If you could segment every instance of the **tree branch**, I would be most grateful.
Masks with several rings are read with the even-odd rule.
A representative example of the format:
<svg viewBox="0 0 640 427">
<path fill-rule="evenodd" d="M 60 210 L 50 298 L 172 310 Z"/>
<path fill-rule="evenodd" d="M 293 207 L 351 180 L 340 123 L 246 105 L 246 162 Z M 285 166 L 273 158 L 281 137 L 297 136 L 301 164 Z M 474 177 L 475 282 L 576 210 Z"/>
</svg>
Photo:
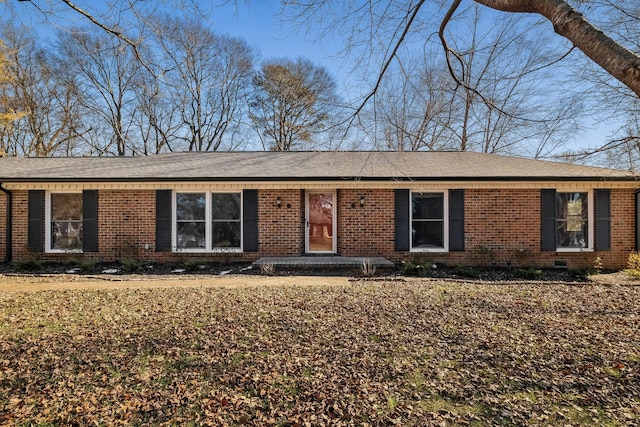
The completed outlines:
<svg viewBox="0 0 640 427">
<path fill-rule="evenodd" d="M 569 40 L 588 57 L 640 97 L 640 56 L 619 44 L 601 31 L 584 18 L 582 14 L 572 7 L 564 0 L 474 0 L 478 3 L 493 9 L 507 12 L 526 13 L 533 13 L 541 15 L 552 23 L 555 32 Z"/>
</svg>

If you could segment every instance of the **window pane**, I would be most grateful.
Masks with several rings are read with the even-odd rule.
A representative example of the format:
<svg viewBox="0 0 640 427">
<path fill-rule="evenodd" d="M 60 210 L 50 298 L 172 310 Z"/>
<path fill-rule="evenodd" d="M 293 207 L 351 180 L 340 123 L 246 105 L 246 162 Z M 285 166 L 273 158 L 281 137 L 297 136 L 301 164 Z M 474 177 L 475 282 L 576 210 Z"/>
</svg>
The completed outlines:
<svg viewBox="0 0 640 427">
<path fill-rule="evenodd" d="M 212 236 L 212 247 L 217 248 L 240 248 L 240 221 L 213 221 Z"/>
<path fill-rule="evenodd" d="M 52 228 L 51 233 L 51 249 L 60 250 L 81 250 L 83 247 L 82 243 L 83 231 L 82 221 L 54 221 L 50 224 Z"/>
<path fill-rule="evenodd" d="M 177 248 L 206 248 L 205 231 L 205 222 L 179 222 L 177 225 Z"/>
<path fill-rule="evenodd" d="M 219 220 L 240 219 L 240 193 L 212 193 L 212 219 Z"/>
<path fill-rule="evenodd" d="M 205 219 L 206 198 L 204 193 L 178 193 L 176 196 L 176 213 L 178 221 L 185 220 L 200 220 L 204 221 Z"/>
<path fill-rule="evenodd" d="M 413 221 L 412 234 L 412 248 L 444 248 L 444 225 L 443 221 Z"/>
<path fill-rule="evenodd" d="M 413 193 L 413 219 L 443 219 L 444 201 L 444 195 L 441 193 Z"/>
<path fill-rule="evenodd" d="M 82 221 L 83 217 L 83 197 L 82 193 L 51 193 L 50 197 L 51 205 L 51 221 L 50 225 L 51 245 L 51 249 L 56 250 L 82 250 L 83 225 Z"/>
<path fill-rule="evenodd" d="M 587 193 L 579 193 L 557 193 L 556 212 L 557 223 L 556 241 L 557 247 L 564 248 L 584 248 L 588 247 L 588 212 Z"/>
<path fill-rule="evenodd" d="M 51 193 L 51 216 L 52 220 L 82 220 L 82 204 L 83 198 L 82 193 Z"/>
</svg>

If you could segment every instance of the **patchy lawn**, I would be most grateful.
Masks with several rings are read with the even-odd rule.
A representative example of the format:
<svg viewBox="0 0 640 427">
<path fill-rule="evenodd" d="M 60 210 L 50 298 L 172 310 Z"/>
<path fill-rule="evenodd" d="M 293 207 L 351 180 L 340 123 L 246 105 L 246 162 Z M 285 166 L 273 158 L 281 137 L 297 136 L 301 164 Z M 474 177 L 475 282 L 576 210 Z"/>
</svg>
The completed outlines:
<svg viewBox="0 0 640 427">
<path fill-rule="evenodd" d="M 640 286 L 622 286 L 539 284 L 481 284 L 409 279 L 393 281 L 352 281 L 348 285 L 161 288 L 151 289 L 45 290 L 38 292 L 0 292 L 0 425 L 278 425 L 282 426 L 333 425 L 640 425 Z"/>
</svg>

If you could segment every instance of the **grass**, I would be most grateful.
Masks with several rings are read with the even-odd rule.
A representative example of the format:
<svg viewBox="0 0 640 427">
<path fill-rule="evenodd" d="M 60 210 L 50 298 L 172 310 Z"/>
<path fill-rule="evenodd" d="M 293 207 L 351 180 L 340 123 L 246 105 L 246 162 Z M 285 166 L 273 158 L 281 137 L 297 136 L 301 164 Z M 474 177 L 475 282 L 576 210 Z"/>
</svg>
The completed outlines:
<svg viewBox="0 0 640 427">
<path fill-rule="evenodd" d="M 421 425 L 597 425 L 618 426 L 640 424 L 640 325 L 640 287 L 594 286 L 469 284 L 410 280 L 406 282 L 357 281 L 348 286 L 79 290 L 75 291 L 5 292 L 0 295 L 0 425 L 267 425 Z"/>
</svg>

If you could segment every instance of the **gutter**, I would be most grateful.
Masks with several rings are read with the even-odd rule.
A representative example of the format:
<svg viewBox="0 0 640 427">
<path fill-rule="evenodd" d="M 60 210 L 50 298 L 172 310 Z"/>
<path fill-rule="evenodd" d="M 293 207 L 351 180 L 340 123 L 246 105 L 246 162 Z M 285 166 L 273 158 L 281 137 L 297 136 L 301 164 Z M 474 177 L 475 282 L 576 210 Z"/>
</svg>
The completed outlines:
<svg viewBox="0 0 640 427">
<path fill-rule="evenodd" d="M 6 213 L 6 249 L 4 262 L 8 262 L 12 261 L 12 197 L 12 192 L 2 186 L 2 184 L 0 181 L 0 191 L 4 192 L 7 196 Z"/>
<path fill-rule="evenodd" d="M 142 177 L 117 178 L 99 177 L 87 178 L 67 177 L 57 178 L 53 177 L 33 178 L 21 178 L 11 177 L 11 182 L 22 183 L 97 183 L 120 182 L 126 183 L 167 182 L 273 182 L 324 181 L 349 182 L 353 181 L 372 182 L 433 182 L 456 181 L 489 182 L 503 181 L 526 182 L 568 181 L 591 182 L 637 182 L 639 178 L 632 176 L 546 176 L 451 176 L 413 177 L 399 176 L 395 177 L 381 176 L 368 177 L 358 176 L 281 176 L 265 177 L 261 176 L 215 177 Z"/>
</svg>

